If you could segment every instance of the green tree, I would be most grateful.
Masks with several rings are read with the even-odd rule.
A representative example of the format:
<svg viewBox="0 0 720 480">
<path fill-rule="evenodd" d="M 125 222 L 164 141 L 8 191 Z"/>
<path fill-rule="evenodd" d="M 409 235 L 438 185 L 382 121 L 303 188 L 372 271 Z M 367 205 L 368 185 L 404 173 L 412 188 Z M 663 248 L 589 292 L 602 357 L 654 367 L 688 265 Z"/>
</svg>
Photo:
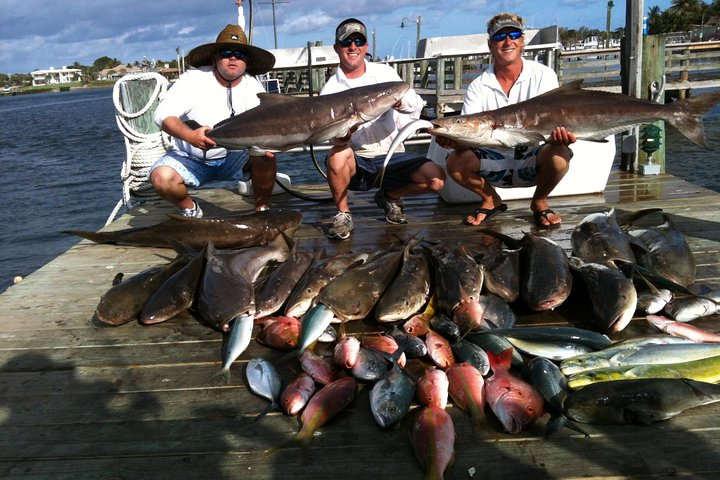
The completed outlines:
<svg viewBox="0 0 720 480">
<path fill-rule="evenodd" d="M 104 56 L 96 59 L 93 63 L 93 65 L 97 70 L 101 70 L 109 68 L 113 68 L 123 63 L 114 58 L 106 57 L 108 56 Z"/>
</svg>

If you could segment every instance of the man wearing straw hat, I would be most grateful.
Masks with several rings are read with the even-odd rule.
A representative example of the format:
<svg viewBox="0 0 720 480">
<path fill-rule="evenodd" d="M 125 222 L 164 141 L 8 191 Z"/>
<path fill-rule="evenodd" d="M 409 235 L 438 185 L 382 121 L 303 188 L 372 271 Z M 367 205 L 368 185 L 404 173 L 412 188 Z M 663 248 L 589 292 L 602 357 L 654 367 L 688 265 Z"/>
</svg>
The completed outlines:
<svg viewBox="0 0 720 480">
<path fill-rule="evenodd" d="M 159 104 L 154 118 L 158 125 L 174 138 L 174 148 L 154 164 L 150 173 L 150 180 L 160 197 L 176 205 L 183 216 L 201 218 L 203 213 L 199 205 L 189 196 L 188 187 L 198 187 L 212 180 L 252 180 L 256 212 L 267 209 L 277 170 L 275 156 L 269 152 L 262 156 L 249 156 L 248 151 L 229 151 L 219 147 L 205 134 L 218 122 L 259 105 L 258 93 L 264 92 L 262 85 L 253 75 L 263 74 L 273 67 L 275 59 L 271 52 L 249 45 L 243 28 L 236 25 L 227 25 L 219 34 L 215 42 L 196 47 L 188 54 L 187 63 L 195 68 L 186 72 L 173 85 Z M 185 124 L 190 119 L 202 126 L 194 129 Z"/>
</svg>

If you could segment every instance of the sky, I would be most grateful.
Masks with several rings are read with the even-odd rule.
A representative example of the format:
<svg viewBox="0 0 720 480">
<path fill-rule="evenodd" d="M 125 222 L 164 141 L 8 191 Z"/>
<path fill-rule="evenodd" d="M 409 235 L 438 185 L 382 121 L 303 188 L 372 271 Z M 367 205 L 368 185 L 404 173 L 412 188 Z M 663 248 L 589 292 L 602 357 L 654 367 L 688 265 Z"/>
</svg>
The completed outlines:
<svg viewBox="0 0 720 480">
<path fill-rule="evenodd" d="M 27 73 L 39 69 L 58 68 L 74 64 L 91 65 L 97 58 L 107 56 L 128 64 L 146 59 L 169 61 L 177 58 L 176 47 L 186 54 L 194 47 L 214 41 L 221 29 L 228 23 L 238 24 L 238 8 L 234 0 L 0 0 L 0 73 Z M 326 45 L 333 44 L 335 26 L 346 17 L 360 18 L 375 35 L 377 57 L 405 58 L 414 57 L 418 20 L 420 16 L 421 38 L 484 33 L 488 18 L 503 11 L 516 13 L 524 17 L 528 27 L 540 28 L 557 24 L 566 28 L 588 27 L 605 30 L 607 16 L 607 2 L 580 0 L 502 0 L 496 3 L 485 0 L 243 0 L 245 21 L 249 22 L 250 4 L 253 12 L 252 44 L 263 48 L 274 49 L 277 36 L 277 48 L 304 47 L 309 42 L 321 41 Z M 617 0 L 611 12 L 611 30 L 625 25 L 625 2 Z M 672 0 L 645 0 L 643 12 L 656 5 L 665 11 Z M 407 28 L 399 28 L 403 20 Z"/>
</svg>

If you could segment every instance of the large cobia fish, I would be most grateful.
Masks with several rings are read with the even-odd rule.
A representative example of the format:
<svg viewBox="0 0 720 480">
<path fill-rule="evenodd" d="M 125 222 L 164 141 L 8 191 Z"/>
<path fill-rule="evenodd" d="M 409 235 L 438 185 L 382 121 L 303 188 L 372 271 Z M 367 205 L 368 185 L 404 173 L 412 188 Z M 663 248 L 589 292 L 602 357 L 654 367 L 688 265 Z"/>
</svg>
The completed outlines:
<svg viewBox="0 0 720 480">
<path fill-rule="evenodd" d="M 659 275 L 677 284 L 687 287 L 695 282 L 696 270 L 696 262 L 683 234 L 667 215 L 663 213 L 663 224 L 652 227 L 646 228 L 635 227 L 630 229 L 626 232 L 631 238 L 637 259 L 637 263 L 653 271 Z"/>
<path fill-rule="evenodd" d="M 410 248 L 406 248 L 403 254 L 401 270 L 378 301 L 375 313 L 376 320 L 381 323 L 387 323 L 407 319 L 418 312 L 427 302 L 429 298 L 431 282 L 430 275 L 430 265 L 427 257 L 423 252 L 411 253 Z"/>
<path fill-rule="evenodd" d="M 597 263 L 587 263 L 576 257 L 570 257 L 571 268 L 580 275 L 586 284 L 592 305 L 593 311 L 600 324 L 605 330 L 615 333 L 624 329 L 632 319 L 637 306 L 637 292 L 632 279 L 626 277 L 620 269 Z"/>
<path fill-rule="evenodd" d="M 288 209 L 274 209 L 261 212 L 230 216 L 198 218 L 188 218 L 177 215 L 169 215 L 169 219 L 155 225 L 132 228 L 114 231 L 98 232 L 71 230 L 62 232 L 80 236 L 96 243 L 105 244 L 175 248 L 179 244 L 192 248 L 201 249 L 210 241 L 218 248 L 239 248 L 267 244 L 278 236 L 281 231 L 292 237 L 302 219 L 302 212 Z"/>
<path fill-rule="evenodd" d="M 710 93 L 665 105 L 608 92 L 581 89 L 582 79 L 519 103 L 494 110 L 474 114 L 437 118 L 432 121 L 418 120 L 409 124 L 399 133 L 391 146 L 390 151 L 415 131 L 424 128 L 432 135 L 452 139 L 461 146 L 472 147 L 510 148 L 545 141 L 557 126 L 562 126 L 582 140 L 603 141 L 610 135 L 621 132 L 635 125 L 661 120 L 666 121 L 695 143 L 708 148 L 701 119 L 720 99 L 720 93 Z"/>
<path fill-rule="evenodd" d="M 571 394 L 565 403 L 567 417 L 579 422 L 602 424 L 648 424 L 673 417 L 687 409 L 720 401 L 720 385 L 679 378 L 659 378 L 610 381 L 591 384 Z"/>
<path fill-rule="evenodd" d="M 612 267 L 616 266 L 614 260 L 620 259 L 633 264 L 636 260 L 628 238 L 621 229 L 616 219 L 615 210 L 611 208 L 610 212 L 594 213 L 589 215 L 576 225 L 571 235 L 572 253 L 586 262 L 602 264 Z"/>
<path fill-rule="evenodd" d="M 165 282 L 184 267 L 190 260 L 189 256 L 181 255 L 169 264 L 153 266 L 113 286 L 102 296 L 96 309 L 94 318 L 105 324 L 115 326 L 127 323 L 139 317 L 143 307 L 148 300 Z"/>
<path fill-rule="evenodd" d="M 352 128 L 379 117 L 386 112 L 403 97 L 410 87 L 407 83 L 398 81 L 381 83 L 354 88 L 334 94 L 310 97 L 297 97 L 275 94 L 259 94 L 260 105 L 223 121 L 217 124 L 207 135 L 220 146 L 231 150 L 237 150 L 253 147 L 269 150 L 284 150 L 308 144 L 316 144 L 335 139 L 345 137 Z"/>
<path fill-rule="evenodd" d="M 404 250 L 397 249 L 391 250 L 377 255 L 363 264 L 340 274 L 321 289 L 316 298 L 316 303 L 324 305 L 332 311 L 336 317 L 344 321 L 359 320 L 365 318 L 376 304 L 399 270 Z"/>
</svg>

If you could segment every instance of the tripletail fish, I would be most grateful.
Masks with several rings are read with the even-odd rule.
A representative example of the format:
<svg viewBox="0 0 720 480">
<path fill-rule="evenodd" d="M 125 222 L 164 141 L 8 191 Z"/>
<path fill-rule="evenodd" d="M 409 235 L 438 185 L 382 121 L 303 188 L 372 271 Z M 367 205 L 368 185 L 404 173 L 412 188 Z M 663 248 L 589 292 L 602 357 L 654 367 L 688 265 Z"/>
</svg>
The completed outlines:
<svg viewBox="0 0 720 480">
<path fill-rule="evenodd" d="M 720 401 L 720 385 L 679 378 L 652 378 L 602 382 L 589 385 L 570 394 L 565 403 L 566 415 L 573 420 L 584 423 L 607 424 L 647 424 L 668 419 L 681 413 L 687 409 Z"/>
</svg>

